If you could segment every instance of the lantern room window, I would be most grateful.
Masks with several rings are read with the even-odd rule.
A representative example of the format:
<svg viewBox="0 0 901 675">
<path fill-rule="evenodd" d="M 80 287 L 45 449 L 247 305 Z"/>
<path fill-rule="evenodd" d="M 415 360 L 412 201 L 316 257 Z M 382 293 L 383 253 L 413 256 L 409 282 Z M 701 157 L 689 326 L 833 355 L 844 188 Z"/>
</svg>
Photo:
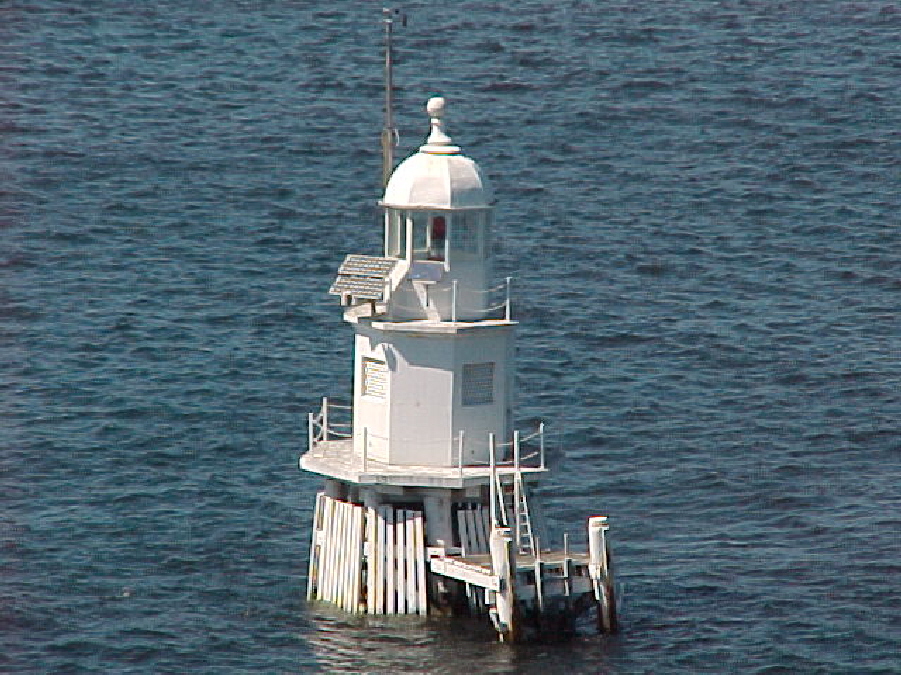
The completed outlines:
<svg viewBox="0 0 901 675">
<path fill-rule="evenodd" d="M 429 250 L 428 260 L 434 260 L 443 261 L 445 258 L 445 250 L 447 229 L 446 220 L 443 215 L 437 215 L 431 217 L 428 246 Z"/>
<path fill-rule="evenodd" d="M 453 212 L 443 212 L 412 210 L 404 210 L 388 208 L 385 212 L 385 253 L 386 257 L 415 260 L 449 261 L 472 260 L 483 256 L 490 257 L 489 233 L 491 225 L 491 214 L 484 210 L 464 210 Z"/>
<path fill-rule="evenodd" d="M 406 219 L 403 213 L 389 208 L 385 215 L 386 222 L 385 245 L 385 253 L 386 257 L 402 258 L 406 257 Z"/>
<path fill-rule="evenodd" d="M 427 212 L 413 211 L 408 213 L 412 223 L 412 238 L 413 260 L 427 260 L 442 261 L 446 260 L 447 226 L 448 217 L 442 214 L 436 214 Z"/>
<path fill-rule="evenodd" d="M 451 236 L 451 255 L 458 255 L 463 258 L 477 256 L 480 250 L 480 237 L 483 214 L 476 212 L 463 212 L 454 215 Z"/>
<path fill-rule="evenodd" d="M 421 212 L 413 212 L 410 214 L 412 222 L 412 237 L 413 259 L 423 259 L 427 258 L 428 248 L 428 214 Z"/>
</svg>

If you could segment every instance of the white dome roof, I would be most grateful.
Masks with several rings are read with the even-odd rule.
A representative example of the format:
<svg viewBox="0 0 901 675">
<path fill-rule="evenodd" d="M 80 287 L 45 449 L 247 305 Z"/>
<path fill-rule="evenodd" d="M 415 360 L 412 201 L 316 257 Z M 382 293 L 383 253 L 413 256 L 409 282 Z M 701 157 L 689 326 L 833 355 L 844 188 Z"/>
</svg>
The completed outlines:
<svg viewBox="0 0 901 675">
<path fill-rule="evenodd" d="M 488 208 L 493 199 L 492 193 L 475 162 L 461 154 L 460 148 L 452 144 L 451 139 L 443 132 L 441 122 L 445 100 L 433 97 L 426 108 L 431 116 L 432 131 L 425 145 L 396 168 L 388 182 L 382 202 L 384 206 L 403 208 Z"/>
</svg>

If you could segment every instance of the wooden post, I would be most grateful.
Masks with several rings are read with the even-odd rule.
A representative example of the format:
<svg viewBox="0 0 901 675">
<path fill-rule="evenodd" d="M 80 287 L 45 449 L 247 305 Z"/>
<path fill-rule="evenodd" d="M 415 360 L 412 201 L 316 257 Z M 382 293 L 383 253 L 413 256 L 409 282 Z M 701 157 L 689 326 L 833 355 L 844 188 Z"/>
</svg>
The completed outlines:
<svg viewBox="0 0 901 675">
<path fill-rule="evenodd" d="M 314 428 L 315 424 L 314 415 L 311 411 L 308 415 L 308 449 L 311 453 L 314 449 L 315 443 L 314 433 L 315 434 Z"/>
<path fill-rule="evenodd" d="M 417 598 L 417 610 L 419 615 L 426 615 L 428 611 L 428 602 L 425 550 L 425 535 L 423 517 L 422 512 L 414 512 L 414 538 L 415 544 L 414 549 L 415 559 Z"/>
<path fill-rule="evenodd" d="M 505 320 L 510 322 L 511 318 L 511 283 L 512 277 L 506 277 L 506 297 Z"/>
<path fill-rule="evenodd" d="M 467 511 L 467 516 L 469 520 L 470 532 L 475 542 L 473 549 L 475 553 L 484 553 L 488 551 L 488 534 L 485 530 L 481 515 L 481 506 Z"/>
<path fill-rule="evenodd" d="M 314 513 L 312 540 L 310 550 L 309 561 L 308 584 L 306 597 L 308 601 L 316 598 L 316 593 L 318 585 L 319 571 L 319 557 L 321 548 L 320 543 L 320 532 L 323 522 L 322 513 L 325 497 L 324 493 L 319 492 L 316 497 Z"/>
<path fill-rule="evenodd" d="M 409 614 L 418 613 L 418 596 L 416 586 L 416 556 L 417 558 L 414 519 L 415 511 L 406 510 L 404 514 L 405 542 L 405 564 L 407 608 L 405 612 Z"/>
<path fill-rule="evenodd" d="M 469 542 L 468 524 L 466 520 L 465 509 L 461 508 L 457 512 L 458 529 L 460 537 L 461 551 L 463 556 L 468 556 L 471 552 Z"/>
<path fill-rule="evenodd" d="M 322 397 L 322 435 L 323 441 L 328 441 L 328 397 Z"/>
<path fill-rule="evenodd" d="M 539 424 L 540 448 L 540 468 L 545 470 L 545 425 L 543 421 Z"/>
<path fill-rule="evenodd" d="M 351 612 L 358 613 L 361 611 L 362 569 L 364 550 L 365 514 L 363 506 L 353 505 L 353 543 L 352 551 L 353 559 L 353 574 L 351 586 Z M 362 610 L 365 611 L 365 605 Z"/>
<path fill-rule="evenodd" d="M 514 467 L 513 494 L 514 506 L 514 539 L 516 550 L 519 551 L 521 544 L 520 538 L 521 534 L 521 521 L 522 517 L 521 510 L 521 492 L 520 488 L 521 484 L 520 475 L 520 432 L 515 429 L 513 433 Z"/>
<path fill-rule="evenodd" d="M 388 566 L 386 560 L 387 555 L 385 545 L 385 519 L 383 511 L 381 507 L 374 508 L 376 520 L 375 525 L 376 533 L 375 531 L 376 548 L 377 572 L 375 576 L 375 614 L 385 614 L 385 585 L 387 582 L 387 572 Z M 372 592 L 372 585 L 370 584 L 370 592 Z"/>
<path fill-rule="evenodd" d="M 395 512 L 393 507 L 389 505 L 383 508 L 383 515 L 385 522 L 385 530 L 386 536 L 385 540 L 386 556 L 386 601 L 385 614 L 395 614 L 397 605 L 396 600 L 396 555 L 394 518 Z"/>
<path fill-rule="evenodd" d="M 335 542 L 337 531 L 337 527 L 336 500 L 329 498 L 326 504 L 326 516 L 327 530 L 326 541 L 327 545 L 326 550 L 326 559 L 322 569 L 324 574 L 323 587 L 320 593 L 320 598 L 326 601 L 333 601 L 334 597 L 333 588 L 333 582 L 336 567 L 335 556 L 336 549 Z"/>
<path fill-rule="evenodd" d="M 606 633 L 615 632 L 617 627 L 614 586 L 609 561 L 609 550 L 606 540 L 605 532 L 609 528 L 606 517 L 602 516 L 589 518 L 588 525 L 589 553 L 589 575 L 591 579 L 598 610 L 598 618 L 599 630 Z"/>
<path fill-rule="evenodd" d="M 376 602 L 375 587 L 377 582 L 379 562 L 377 547 L 377 520 L 375 516 L 375 510 L 368 504 L 365 508 L 365 513 L 366 543 L 364 549 L 366 556 L 367 567 L 366 582 L 366 612 L 371 615 L 376 613 Z"/>
<path fill-rule="evenodd" d="M 405 551 L 406 547 L 405 538 L 404 515 L 406 511 L 394 509 L 394 516 L 395 548 L 395 569 L 396 577 L 395 581 L 396 601 L 396 613 L 403 614 L 407 613 L 405 573 L 406 569 L 405 564 Z"/>
<path fill-rule="evenodd" d="M 513 538 L 509 528 L 494 528 L 491 533 L 490 544 L 490 550 L 493 573 L 500 578 L 499 590 L 495 594 L 495 610 L 497 617 L 497 628 L 500 640 L 504 642 L 517 642 L 519 637 L 518 614 L 515 585 L 516 573 L 515 554 L 513 548 Z"/>
</svg>

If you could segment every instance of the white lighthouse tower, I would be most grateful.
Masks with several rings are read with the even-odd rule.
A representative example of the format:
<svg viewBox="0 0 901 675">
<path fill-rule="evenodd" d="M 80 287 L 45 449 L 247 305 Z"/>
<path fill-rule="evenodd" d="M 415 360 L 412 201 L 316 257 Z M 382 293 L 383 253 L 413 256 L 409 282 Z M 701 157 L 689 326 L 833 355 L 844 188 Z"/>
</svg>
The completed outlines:
<svg viewBox="0 0 901 675">
<path fill-rule="evenodd" d="M 520 434 L 513 421 L 514 328 L 508 282 L 494 286 L 491 273 L 492 194 L 477 164 L 463 154 L 444 130 L 445 99 L 433 97 L 427 106 L 431 129 L 424 146 L 394 169 L 380 203 L 384 212 L 384 250 L 382 256 L 348 255 L 329 292 L 341 297 L 345 319 L 355 329 L 353 401 L 348 407 L 326 398 L 320 411 L 309 416 L 309 451 L 301 457 L 300 467 L 325 476 L 325 490 L 317 496 L 307 598 L 333 602 L 352 612 L 392 614 L 462 611 L 489 614 L 503 639 L 518 639 L 570 624 L 577 615 L 596 606 L 601 626 L 611 631 L 616 625 L 605 517 L 589 519 L 588 552 L 548 548 L 537 506 L 528 499 L 529 484 L 545 473 L 543 425 Z"/>
</svg>

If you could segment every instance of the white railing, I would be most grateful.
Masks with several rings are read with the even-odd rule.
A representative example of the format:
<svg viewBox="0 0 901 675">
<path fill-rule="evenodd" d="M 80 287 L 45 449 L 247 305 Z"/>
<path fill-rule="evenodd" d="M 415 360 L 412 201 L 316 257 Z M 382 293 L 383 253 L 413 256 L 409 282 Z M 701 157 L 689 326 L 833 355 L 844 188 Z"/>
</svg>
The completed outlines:
<svg viewBox="0 0 901 675">
<path fill-rule="evenodd" d="M 323 397 L 319 413 L 308 412 L 308 448 L 312 451 L 319 443 L 333 440 L 348 439 L 352 437 L 353 433 L 351 417 L 352 406 L 334 403 L 327 397 Z"/>
<path fill-rule="evenodd" d="M 416 313 L 425 311 L 427 307 L 437 310 L 443 304 L 445 312 L 449 309 L 451 322 L 456 323 L 461 309 L 478 314 L 481 319 L 499 318 L 501 315 L 505 321 L 510 321 L 512 316 L 511 297 L 512 277 L 506 277 L 505 282 L 494 287 L 483 290 L 461 286 L 456 279 L 452 280 L 451 287 L 432 289 L 426 288 L 423 304 L 414 306 L 392 299 L 391 303 L 394 308 Z M 487 296 L 484 307 L 478 308 L 483 304 L 481 296 Z M 473 302 L 466 301 L 474 298 Z"/>
<path fill-rule="evenodd" d="M 541 421 L 535 431 L 523 436 L 520 431 L 514 431 L 511 441 L 499 443 L 486 436 L 486 453 L 478 452 L 474 453 L 482 456 L 489 455 L 487 460 L 465 460 L 466 446 L 471 442 L 462 429 L 449 440 L 419 438 L 415 439 L 392 439 L 414 441 L 431 456 L 446 449 L 447 466 L 457 468 L 461 474 L 466 467 L 488 467 L 493 463 L 496 468 L 517 470 L 521 468 L 546 468 L 546 425 Z M 323 396 L 320 411 L 308 413 L 308 448 L 313 451 L 321 443 L 351 439 L 353 435 L 352 407 L 336 403 L 327 397 Z M 363 460 L 365 465 L 371 440 L 376 440 L 386 444 L 389 440 L 364 427 Z"/>
<path fill-rule="evenodd" d="M 463 287 L 459 287 L 458 280 L 454 279 L 450 288 L 441 289 L 433 292 L 450 292 L 450 299 L 451 321 L 456 323 L 458 314 L 458 307 L 466 306 L 469 311 L 473 311 L 472 304 L 482 304 L 481 302 L 471 303 L 464 302 L 466 294 L 473 296 L 488 296 L 487 305 L 481 309 L 475 310 L 485 318 L 489 318 L 492 314 L 502 310 L 504 320 L 510 321 L 512 313 L 511 306 L 511 295 L 512 277 L 506 277 L 504 283 L 489 289 L 482 290 Z M 497 297 L 502 291 L 504 295 L 500 298 Z M 491 298 L 495 298 L 495 302 L 491 302 Z"/>
</svg>

